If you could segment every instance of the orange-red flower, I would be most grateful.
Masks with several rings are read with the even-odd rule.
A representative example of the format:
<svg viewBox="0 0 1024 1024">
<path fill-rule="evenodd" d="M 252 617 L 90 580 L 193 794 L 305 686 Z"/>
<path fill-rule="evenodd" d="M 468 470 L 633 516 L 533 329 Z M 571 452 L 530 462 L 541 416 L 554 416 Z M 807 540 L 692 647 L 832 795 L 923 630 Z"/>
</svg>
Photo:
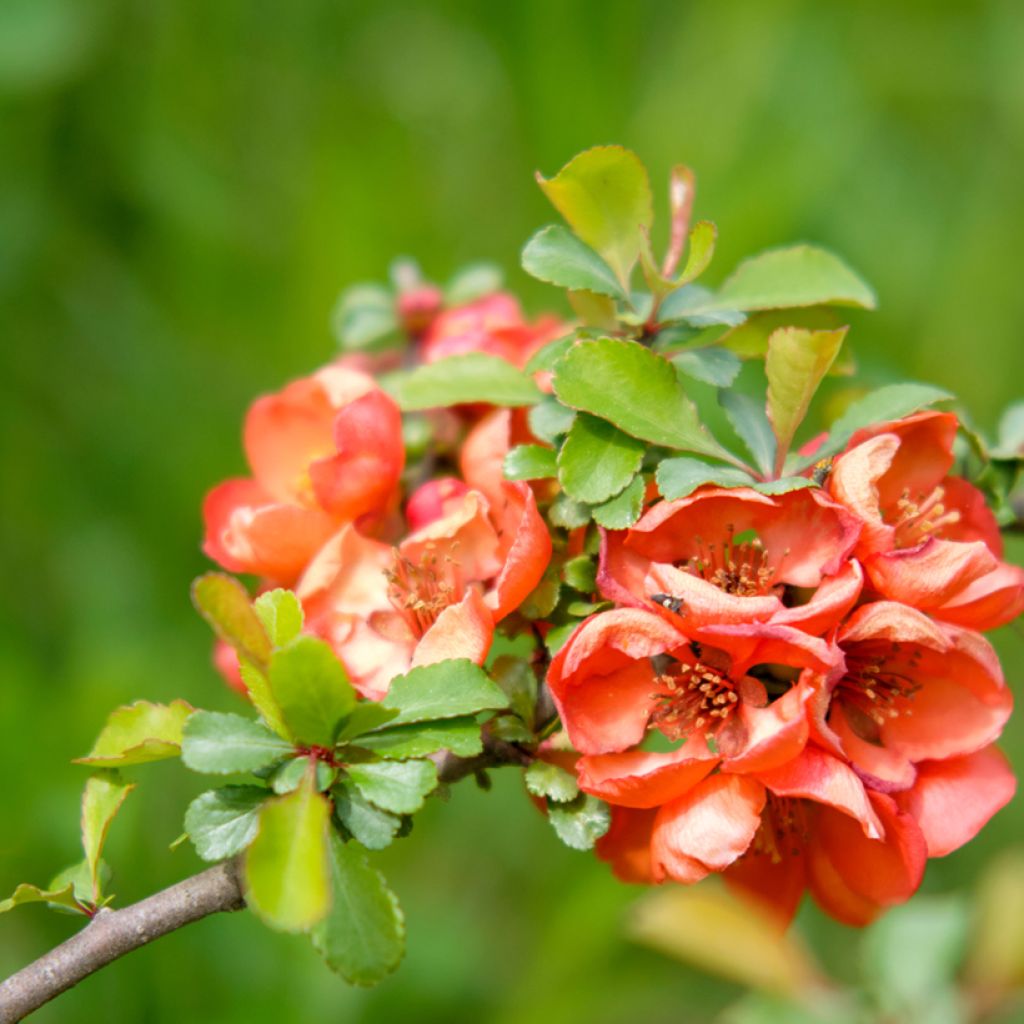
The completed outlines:
<svg viewBox="0 0 1024 1024">
<path fill-rule="evenodd" d="M 215 487 L 204 500 L 205 552 L 230 571 L 253 573 L 286 585 L 294 582 L 324 543 L 345 523 L 370 519 L 383 513 L 393 500 L 405 458 L 398 407 L 362 372 L 330 365 L 307 378 L 294 381 L 278 393 L 257 398 L 247 414 L 244 433 L 245 451 L 254 476 L 229 480 Z"/>
<path fill-rule="evenodd" d="M 855 517 L 818 489 L 801 489 L 771 498 L 748 488 L 702 488 L 690 497 L 655 504 L 630 530 L 605 532 L 598 581 L 603 595 L 620 605 L 661 609 L 661 613 L 682 618 L 687 635 L 700 639 L 704 627 L 765 621 L 795 627 L 821 635 L 854 605 L 862 586 L 861 569 L 849 559 L 861 529 Z"/>
<path fill-rule="evenodd" d="M 421 357 L 424 362 L 430 363 L 446 357 L 474 352 L 482 352 L 498 356 L 522 368 L 539 348 L 565 331 L 557 317 L 546 315 L 531 324 L 525 320 L 518 300 L 506 292 L 496 292 L 466 304 L 443 311 L 435 317 L 422 337 Z"/>
<path fill-rule="evenodd" d="M 323 547 L 295 588 L 305 607 L 310 628 L 330 641 L 362 693 L 373 698 L 383 697 L 392 678 L 414 667 L 449 658 L 466 658 L 482 664 L 491 644 L 495 624 L 516 608 L 540 581 L 551 555 L 551 539 L 527 484 L 505 482 L 498 504 L 458 480 L 444 479 L 427 483 L 410 498 L 407 513 L 414 530 L 395 547 L 364 536 L 347 525 Z"/>
<path fill-rule="evenodd" d="M 1012 708 L 1012 696 L 1005 684 L 997 656 L 986 640 L 974 632 L 938 623 L 908 606 L 888 601 L 865 604 L 839 629 L 837 641 L 845 659 L 842 673 L 824 682 L 814 706 L 817 741 L 847 760 L 874 789 L 895 792 L 911 788 L 917 776 L 916 762 L 948 759 L 974 753 L 993 742 L 1001 732 Z"/>
<path fill-rule="evenodd" d="M 855 435 L 844 454 L 837 458 L 827 483 L 831 495 L 855 513 L 864 525 L 856 552 L 873 587 L 883 596 L 908 604 L 945 621 L 976 629 L 990 629 L 1010 621 L 1024 610 L 1024 570 L 1002 562 L 1002 542 L 997 523 L 980 493 L 966 481 L 949 475 L 958 421 L 951 413 L 924 412 L 900 421 L 876 425 Z"/>
</svg>

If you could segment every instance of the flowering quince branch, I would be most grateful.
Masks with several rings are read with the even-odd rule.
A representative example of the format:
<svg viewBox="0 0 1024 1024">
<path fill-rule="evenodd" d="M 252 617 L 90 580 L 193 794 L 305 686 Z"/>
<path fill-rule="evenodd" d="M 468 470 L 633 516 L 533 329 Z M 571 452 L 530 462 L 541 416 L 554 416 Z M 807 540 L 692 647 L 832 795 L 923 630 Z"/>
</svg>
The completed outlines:
<svg viewBox="0 0 1024 1024">
<path fill-rule="evenodd" d="M 469 267 L 444 289 L 423 282 L 409 262 L 395 267 L 392 287 L 358 286 L 344 293 L 333 316 L 342 356 L 250 407 L 243 436 L 252 475 L 218 484 L 204 501 L 205 553 L 225 571 L 257 577 L 256 590 L 219 571 L 194 582 L 193 601 L 216 635 L 214 663 L 252 709 L 249 716 L 140 701 L 113 712 L 83 764 L 91 769 L 81 805 L 84 859 L 44 888 L 22 884 L 0 908 L 41 901 L 93 919 L 80 934 L 0 986 L 0 1020 L 11 1022 L 128 950 L 208 913 L 247 906 L 272 928 L 307 934 L 330 967 L 354 984 L 375 984 L 402 960 L 405 928 L 398 901 L 372 863 L 372 853 L 406 836 L 425 800 L 451 783 L 503 764 L 521 768 L 527 792 L 566 845 L 596 852 L 624 882 L 690 884 L 714 873 L 787 924 L 806 890 L 837 920 L 860 926 L 916 891 L 927 859 L 955 851 L 1012 797 L 1016 781 L 995 745 L 1013 703 L 995 653 L 981 633 L 1011 621 L 1024 609 L 1024 572 L 1003 560 L 1000 528 L 1015 526 L 1024 449 L 1024 407 L 1009 409 L 992 444 L 941 405 L 953 396 L 923 384 L 892 384 L 852 401 L 827 433 L 796 443 L 814 395 L 826 377 L 851 373 L 840 309 L 875 306 L 872 290 L 838 257 L 804 244 L 748 258 L 716 290 L 697 283 L 713 258 L 716 227 L 691 220 L 696 179 L 685 166 L 671 173 L 669 249 L 659 262 L 652 251 L 653 200 L 646 170 L 633 153 L 613 145 L 583 152 L 540 186 L 566 223 L 541 228 L 521 253 L 526 271 L 566 290 L 577 320 L 527 319 L 491 268 Z M 102 846 L 137 765 L 175 756 L 190 770 L 226 778 L 188 806 L 183 837 L 217 867 L 125 910 L 111 911 Z M 734 436 L 716 438 L 692 396 L 714 388 Z M 761 366 L 765 401 L 747 393 Z"/>
</svg>

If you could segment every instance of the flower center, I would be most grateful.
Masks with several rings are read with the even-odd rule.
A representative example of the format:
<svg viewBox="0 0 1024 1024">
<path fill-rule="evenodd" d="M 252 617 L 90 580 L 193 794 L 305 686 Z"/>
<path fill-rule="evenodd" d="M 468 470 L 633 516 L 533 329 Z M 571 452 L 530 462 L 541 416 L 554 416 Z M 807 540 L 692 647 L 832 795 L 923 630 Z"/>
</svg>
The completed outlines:
<svg viewBox="0 0 1024 1024">
<path fill-rule="evenodd" d="M 778 864 L 787 856 L 795 856 L 800 854 L 809 836 L 806 804 L 805 800 L 778 796 L 769 791 L 761 816 L 761 823 L 749 849 L 752 853 L 767 856 L 773 864 Z"/>
<path fill-rule="evenodd" d="M 932 535 L 939 533 L 946 527 L 959 521 L 960 515 L 956 509 L 948 510 L 944 504 L 944 488 L 938 485 L 926 496 L 918 496 L 918 500 L 912 500 L 909 490 L 904 490 L 894 508 L 890 510 L 889 519 L 895 531 L 895 543 L 898 548 L 913 547 Z"/>
<path fill-rule="evenodd" d="M 418 564 L 395 550 L 392 568 L 383 570 L 388 583 L 388 597 L 391 604 L 401 615 L 417 638 L 421 638 L 436 621 L 443 610 L 457 602 L 463 592 L 461 574 L 455 561 L 449 557 L 439 558 L 435 553 L 427 552 Z"/>
<path fill-rule="evenodd" d="M 846 672 L 833 691 L 833 699 L 842 703 L 852 728 L 864 739 L 877 741 L 879 728 L 889 720 L 912 711 L 907 705 L 921 686 L 916 677 L 921 655 L 920 648 L 905 649 L 898 643 L 875 642 L 859 644 L 846 652 Z"/>
<path fill-rule="evenodd" d="M 660 673 L 656 678 L 659 689 L 655 696 L 657 704 L 650 718 L 650 724 L 672 740 L 682 739 L 702 730 L 706 736 L 711 736 L 728 720 L 739 703 L 739 696 L 727 675 L 721 670 L 699 659 L 691 663 L 677 662 L 670 671 Z"/>
<path fill-rule="evenodd" d="M 741 596 L 754 596 L 768 594 L 772 589 L 772 582 L 775 572 L 762 543 L 758 538 L 737 542 L 733 526 L 728 526 L 728 539 L 720 544 L 713 543 L 705 544 L 701 538 L 697 538 L 698 552 L 680 567 L 686 571 L 711 583 L 726 593 Z"/>
</svg>

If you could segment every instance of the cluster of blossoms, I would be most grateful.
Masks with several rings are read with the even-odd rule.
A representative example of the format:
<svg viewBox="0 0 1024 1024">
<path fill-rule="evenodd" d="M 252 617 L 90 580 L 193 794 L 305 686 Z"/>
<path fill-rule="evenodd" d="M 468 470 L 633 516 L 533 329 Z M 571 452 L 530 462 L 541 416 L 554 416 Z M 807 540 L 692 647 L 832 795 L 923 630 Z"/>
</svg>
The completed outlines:
<svg viewBox="0 0 1024 1024">
<path fill-rule="evenodd" d="M 1024 608 L 1024 572 L 1003 562 L 999 528 L 979 491 L 950 473 L 957 422 L 953 414 L 928 411 L 858 431 L 839 455 L 814 467 L 815 486 L 771 496 L 746 487 L 703 486 L 687 497 L 665 501 L 650 487 L 642 516 L 627 530 L 601 529 L 594 598 L 602 603 L 538 672 L 544 674 L 565 733 L 541 747 L 540 757 L 572 766 L 580 789 L 611 805 L 611 826 L 596 848 L 623 881 L 692 883 L 714 872 L 791 918 L 806 888 L 832 916 L 857 925 L 914 893 L 928 857 L 945 855 L 968 841 L 1013 794 L 1015 780 L 994 746 L 1013 703 L 995 654 L 980 632 L 1008 622 Z M 541 512 L 556 494 L 554 482 L 506 480 L 502 463 L 514 442 L 536 441 L 519 410 L 471 404 L 429 413 L 435 443 L 428 456 L 407 467 L 401 411 L 371 376 L 374 357 L 350 356 L 253 404 L 243 435 L 253 478 L 222 483 L 206 499 L 206 552 L 226 569 L 261 576 L 265 586 L 291 586 L 304 604 L 306 628 L 329 642 L 364 698 L 380 700 L 396 674 L 453 657 L 484 664 L 498 626 L 544 635 L 550 624 L 515 614 L 542 581 L 551 561 L 585 551 L 589 529 L 550 526 Z M 501 292 L 446 310 L 435 292 L 423 289 L 400 300 L 400 312 L 421 362 L 484 351 L 522 368 L 533 353 L 565 330 L 554 317 L 528 324 L 514 299 Z M 223 671 L 241 687 L 231 649 L 217 653 Z"/>
</svg>

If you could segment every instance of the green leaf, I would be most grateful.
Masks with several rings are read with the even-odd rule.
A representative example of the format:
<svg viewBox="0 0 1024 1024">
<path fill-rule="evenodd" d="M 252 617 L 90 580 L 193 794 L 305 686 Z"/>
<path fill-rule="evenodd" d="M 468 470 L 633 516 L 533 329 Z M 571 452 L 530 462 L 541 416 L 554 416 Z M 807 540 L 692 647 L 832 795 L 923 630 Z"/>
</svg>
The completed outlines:
<svg viewBox="0 0 1024 1024">
<path fill-rule="evenodd" d="M 845 328 L 834 331 L 812 331 L 800 328 L 781 328 L 770 336 L 765 368 L 768 382 L 767 399 L 767 414 L 778 443 L 776 458 L 776 475 L 781 473 L 783 464 L 798 427 L 803 420 L 820 383 L 838 353 L 846 334 Z"/>
<path fill-rule="evenodd" d="M 742 368 L 742 362 L 736 355 L 726 349 L 718 347 L 705 347 L 685 350 L 672 355 L 671 361 L 677 369 L 693 379 L 719 387 L 727 387 L 732 384 Z"/>
<path fill-rule="evenodd" d="M 530 377 L 500 357 L 480 352 L 447 357 L 419 367 L 410 373 L 392 376 L 388 386 L 403 410 L 408 411 L 466 404 L 484 403 L 501 406 L 520 406 L 534 404 L 540 397 L 541 393 Z"/>
<path fill-rule="evenodd" d="M 626 301 L 628 296 L 611 266 L 602 259 L 600 255 L 561 225 L 549 225 L 533 235 L 522 251 L 521 260 L 523 269 L 532 276 L 542 281 L 577 292 L 586 292 Z"/>
<path fill-rule="evenodd" d="M 337 769 L 328 763 L 306 757 L 300 757 L 287 761 L 275 770 L 271 778 L 271 787 L 274 793 L 280 795 L 293 791 L 300 784 L 310 768 L 311 760 L 313 765 L 315 789 L 322 792 L 330 788 L 337 777 Z"/>
<path fill-rule="evenodd" d="M 505 456 L 503 465 L 505 477 L 510 480 L 530 480 L 554 477 L 557 473 L 556 453 L 553 449 L 533 444 L 523 444 L 512 448 Z"/>
<path fill-rule="evenodd" d="M 240 656 L 260 667 L 266 666 L 271 650 L 270 642 L 262 625 L 251 604 L 248 592 L 238 580 L 221 573 L 208 573 L 194 580 L 192 587 L 192 599 L 197 609 L 219 637 L 233 647 Z"/>
<path fill-rule="evenodd" d="M 393 725 L 459 717 L 487 710 L 503 709 L 507 705 L 505 695 L 479 666 L 466 659 L 451 659 L 412 669 L 409 673 L 393 678 L 387 695 L 382 702 L 385 707 L 396 709 L 400 712 Z"/>
<path fill-rule="evenodd" d="M 82 800 L 81 819 L 82 844 L 92 883 L 92 901 L 97 904 L 103 896 L 99 869 L 101 853 L 111 824 L 128 794 L 136 786 L 124 782 L 115 770 L 103 770 L 95 773 L 87 780 Z"/>
<path fill-rule="evenodd" d="M 500 290 L 503 284 L 503 274 L 501 268 L 494 264 L 483 262 L 477 262 L 459 269 L 445 288 L 445 304 L 450 307 L 468 303 Z"/>
<path fill-rule="evenodd" d="M 141 701 L 119 708 L 112 712 L 89 754 L 84 757 L 75 759 L 74 763 L 85 764 L 101 767 L 112 767 L 141 764 L 179 755 L 183 725 L 194 709 L 184 701 L 177 700 L 168 705 Z"/>
<path fill-rule="evenodd" d="M 619 146 L 603 146 L 590 149 L 577 155 L 549 180 L 537 175 L 538 182 L 548 198 L 580 238 L 599 253 L 611 266 L 620 279 L 625 282 L 640 252 L 644 230 L 649 231 L 653 221 L 653 202 L 647 171 L 635 153 Z"/>
<path fill-rule="evenodd" d="M 704 327 L 721 326 L 736 327 L 746 321 L 746 315 L 738 309 L 716 307 L 714 300 L 714 293 L 706 287 L 691 283 L 676 289 L 665 298 L 658 310 L 658 321 L 663 324 L 675 324 L 681 321 L 693 327 Z"/>
<path fill-rule="evenodd" d="M 774 331 L 782 327 L 799 327 L 817 330 L 833 330 L 845 325 L 838 308 L 825 306 L 813 306 L 801 309 L 771 310 L 754 313 L 742 324 L 734 327 L 716 339 L 716 343 L 732 352 L 742 359 L 763 359 L 767 352 L 769 338 Z M 855 363 L 846 345 L 830 368 L 829 376 L 848 376 L 854 372 Z"/>
<path fill-rule="evenodd" d="M 551 628 L 544 637 L 544 643 L 550 656 L 554 657 L 565 644 L 579 625 L 580 621 L 571 621 Z"/>
<path fill-rule="evenodd" d="M 596 328 L 602 331 L 617 330 L 618 320 L 615 300 L 611 297 L 584 290 L 569 290 L 566 295 L 570 305 L 585 328 Z"/>
<path fill-rule="evenodd" d="M 46 888 L 51 891 L 62 891 L 66 886 L 71 885 L 75 899 L 80 907 L 106 905 L 112 898 L 108 896 L 98 901 L 95 898 L 92 870 L 87 859 L 82 860 L 65 868 L 52 878 Z M 111 870 L 102 857 L 96 866 L 101 890 L 105 889 L 111 878 Z M 65 912 L 77 910 L 62 903 L 53 903 L 54 908 Z"/>
<path fill-rule="evenodd" d="M 404 954 L 405 940 L 404 919 L 396 897 L 387 886 L 382 875 L 370 866 L 362 850 L 353 843 L 345 843 L 335 834 L 330 838 L 330 874 L 334 897 L 331 912 L 312 932 L 313 944 L 331 969 L 354 985 L 374 985 L 396 969 Z"/>
<path fill-rule="evenodd" d="M 996 446 L 990 451 L 993 457 L 1001 459 L 1016 459 L 1024 457 L 1024 401 L 1017 401 L 1006 408 L 1000 418 L 998 429 L 998 438 Z"/>
<path fill-rule="evenodd" d="M 372 751 L 381 757 L 397 760 L 424 757 L 442 750 L 448 750 L 459 756 L 473 756 L 483 751 L 479 725 L 474 718 L 467 716 L 437 722 L 413 723 L 385 728 L 379 731 L 358 737 L 354 742 L 357 746 Z"/>
<path fill-rule="evenodd" d="M 712 298 L 690 312 L 706 312 L 722 309 L 757 310 L 800 307 L 829 304 L 875 309 L 876 299 L 871 287 L 837 256 L 823 249 L 806 244 L 766 251 L 742 262 Z"/>
<path fill-rule="evenodd" d="M 347 774 L 365 799 L 384 810 L 399 814 L 413 813 L 422 807 L 426 795 L 437 787 L 437 765 L 431 760 L 407 760 L 347 765 Z"/>
<path fill-rule="evenodd" d="M 219 861 L 233 856 L 248 847 L 257 833 L 260 807 L 268 798 L 267 790 L 253 786 L 228 786 L 205 792 L 192 801 L 185 813 L 184 827 L 199 856 L 205 861 Z"/>
<path fill-rule="evenodd" d="M 606 338 L 577 342 L 557 364 L 554 377 L 555 392 L 566 405 L 610 421 L 627 434 L 671 448 L 686 450 L 734 461 L 734 457 L 719 445 L 700 423 L 696 409 L 685 393 L 670 362 L 637 343 Z"/>
<path fill-rule="evenodd" d="M 875 423 L 899 419 L 926 407 L 953 397 L 950 393 L 931 386 L 915 383 L 906 383 L 885 386 L 874 391 L 854 403 L 835 421 L 826 440 L 812 456 L 796 459 L 792 468 L 794 472 L 811 465 L 818 460 L 840 452 L 859 429 Z"/>
<path fill-rule="evenodd" d="M 301 632 L 304 621 L 302 606 L 295 594 L 288 590 L 279 588 L 259 595 L 253 603 L 253 608 L 273 646 L 283 647 L 296 638 Z"/>
<path fill-rule="evenodd" d="M 752 486 L 753 481 L 749 475 L 733 468 L 714 465 L 686 457 L 664 459 L 659 465 L 656 472 L 656 482 L 660 493 L 668 500 L 673 500 L 686 497 L 705 484 L 713 484 L 720 487 L 729 487 Z"/>
<path fill-rule="evenodd" d="M 610 812 L 607 804 L 588 794 L 580 793 L 576 798 L 566 803 L 558 803 L 550 804 L 548 810 L 549 819 L 556 833 L 563 843 L 576 850 L 589 850 L 599 838 L 605 834 L 610 826 Z"/>
<path fill-rule="evenodd" d="M 531 432 L 538 438 L 551 444 L 555 444 L 559 438 L 567 434 L 571 428 L 577 413 L 560 403 L 554 396 L 546 396 L 542 401 L 528 411 L 528 421 Z"/>
<path fill-rule="evenodd" d="M 489 724 L 490 734 L 496 739 L 511 743 L 533 743 L 536 739 L 531 729 L 517 716 L 509 714 L 496 716 Z"/>
<path fill-rule="evenodd" d="M 257 835 L 248 848 L 244 863 L 246 898 L 250 907 L 270 926 L 285 931 L 304 931 L 325 918 L 331 906 L 331 884 L 328 865 L 329 801 L 314 788 L 312 772 L 308 772 L 302 784 L 290 794 L 267 801 L 260 811 Z"/>
<path fill-rule="evenodd" d="M 777 449 L 777 443 L 763 404 L 747 395 L 732 390 L 720 390 L 718 396 L 718 400 L 736 433 L 747 447 L 761 473 L 767 475 L 773 473 Z"/>
<path fill-rule="evenodd" d="M 337 737 L 338 743 L 345 742 L 377 729 L 393 720 L 399 714 L 396 710 L 383 707 L 381 704 L 371 701 L 360 701 L 344 721 Z"/>
<path fill-rule="evenodd" d="M 638 520 L 642 511 L 646 488 L 646 480 L 642 474 L 637 474 L 629 484 L 620 494 L 608 501 L 591 509 L 593 517 L 598 524 L 608 529 L 626 529 Z"/>
<path fill-rule="evenodd" d="M 640 441 L 624 433 L 605 420 L 584 413 L 577 416 L 557 458 L 559 481 L 565 492 L 578 501 L 591 504 L 603 503 L 623 490 L 639 470 L 645 453 L 645 445 Z"/>
<path fill-rule="evenodd" d="M 533 728 L 538 689 L 537 677 L 531 664 L 521 658 L 510 656 L 505 656 L 496 660 L 492 668 L 494 679 L 506 694 L 510 710 L 529 727 Z"/>
<path fill-rule="evenodd" d="M 717 226 L 712 222 L 703 220 L 696 223 L 689 233 L 687 257 L 687 262 L 677 281 L 677 285 L 684 286 L 699 277 L 709 266 L 714 254 L 717 237 Z"/>
<path fill-rule="evenodd" d="M 259 723 L 234 714 L 202 711 L 196 711 L 185 724 L 182 746 L 182 762 L 191 770 L 204 773 L 225 774 L 253 771 L 270 765 L 294 752 L 292 744 L 281 738 Z"/>
<path fill-rule="evenodd" d="M 548 518 L 553 525 L 569 530 L 584 526 L 590 521 L 590 508 L 585 504 L 578 502 L 564 494 L 559 494 L 549 508 Z"/>
<path fill-rule="evenodd" d="M 575 777 L 569 772 L 555 764 L 537 759 L 525 770 L 525 784 L 530 793 L 539 797 L 545 797 L 558 803 L 565 803 L 576 799 L 580 792 Z"/>
<path fill-rule="evenodd" d="M 396 313 L 395 298 L 387 288 L 372 284 L 360 284 L 346 289 L 339 298 L 332 315 L 332 328 L 339 344 L 344 350 L 365 351 L 376 351 L 399 343 L 403 339 Z"/>
<path fill-rule="evenodd" d="M 326 642 L 311 636 L 300 636 L 273 654 L 269 666 L 270 687 L 291 736 L 304 743 L 325 746 L 332 746 L 341 719 L 352 711 L 356 704 L 356 694 L 340 661 Z"/>
<path fill-rule="evenodd" d="M 0 901 L 0 914 L 6 913 L 18 906 L 29 903 L 44 902 L 67 908 L 77 912 L 82 912 L 74 894 L 74 886 L 70 883 L 60 888 L 53 888 L 43 889 L 30 883 L 22 883 L 16 887 L 10 897 Z"/>
<path fill-rule="evenodd" d="M 792 476 L 785 476 L 776 479 L 762 482 L 755 482 L 750 485 L 756 491 L 769 496 L 787 493 L 796 490 L 812 488 L 818 485 L 811 479 L 806 477 Z"/>
<path fill-rule="evenodd" d="M 597 568 L 593 559 L 587 555 L 580 555 L 565 562 L 562 568 L 562 578 L 567 585 L 584 594 L 590 594 L 596 591 L 597 587 L 596 576 Z"/>
<path fill-rule="evenodd" d="M 349 779 L 345 779 L 332 790 L 336 817 L 354 839 L 370 850 L 380 850 L 390 845 L 402 825 L 402 817 L 376 807 L 367 801 Z"/>
<path fill-rule="evenodd" d="M 265 671 L 243 658 L 239 658 L 239 667 L 241 678 L 246 687 L 248 699 L 270 727 L 281 737 L 289 739 L 289 731 L 282 716 L 281 711 L 274 697 Z"/>
<path fill-rule="evenodd" d="M 578 336 L 578 331 L 574 331 L 569 334 L 549 342 L 536 351 L 526 365 L 525 369 L 528 374 L 533 374 L 539 371 L 551 371 L 556 363 L 574 343 Z M 551 396 L 545 396 L 539 404 L 558 403 Z M 534 432 L 539 437 L 545 438 L 535 430 Z"/>
</svg>

